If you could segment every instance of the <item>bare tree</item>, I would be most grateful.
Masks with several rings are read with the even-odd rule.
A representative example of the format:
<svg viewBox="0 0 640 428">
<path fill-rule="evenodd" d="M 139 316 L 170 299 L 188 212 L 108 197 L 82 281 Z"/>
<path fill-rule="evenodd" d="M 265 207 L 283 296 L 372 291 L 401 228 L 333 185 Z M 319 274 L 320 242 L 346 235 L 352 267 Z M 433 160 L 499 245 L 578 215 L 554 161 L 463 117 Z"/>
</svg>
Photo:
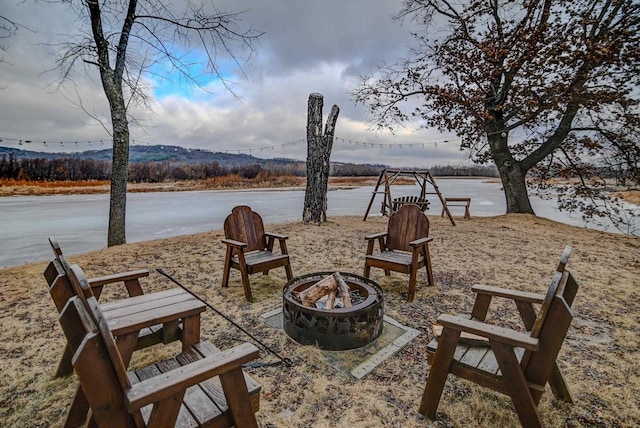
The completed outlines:
<svg viewBox="0 0 640 428">
<path fill-rule="evenodd" d="M 417 45 L 405 59 L 392 66 L 383 66 L 376 75 L 363 77 L 360 85 L 352 91 L 355 101 L 369 105 L 373 123 L 382 128 L 391 128 L 417 119 L 423 126 L 456 132 L 473 160 L 480 163 L 494 162 L 500 174 L 506 198 L 507 213 L 533 213 L 527 186 L 528 176 L 547 177 L 550 172 L 580 178 L 572 196 L 584 196 L 577 187 L 593 192 L 603 187 L 597 175 L 597 166 L 612 152 L 617 160 L 636 159 L 640 150 L 638 130 L 640 67 L 640 4 L 635 0 L 474 0 L 463 2 L 451 2 L 444 0 L 405 0 L 402 11 L 395 17 L 400 20 L 411 19 L 421 30 L 414 34 Z M 633 170 L 637 180 L 637 164 L 627 163 L 624 170 Z"/>
<path fill-rule="evenodd" d="M 16 34 L 20 27 L 25 28 L 17 22 L 10 19 L 5 16 L 0 15 L 0 51 L 5 51 L 9 48 L 5 43 L 5 41 L 15 34 Z M 0 63 L 4 62 L 4 56 L 0 56 Z"/>
<path fill-rule="evenodd" d="M 173 2 L 161 0 L 122 0 L 111 1 L 85 0 L 78 2 L 62 0 L 78 13 L 78 22 L 86 28 L 80 35 L 73 37 L 65 44 L 58 62 L 62 82 L 71 79 L 72 68 L 83 65 L 89 76 L 97 71 L 110 108 L 113 151 L 108 239 L 108 246 L 126 243 L 125 225 L 126 201 L 129 155 L 129 124 L 136 119 L 129 114 L 132 104 L 145 104 L 146 98 L 144 75 L 153 72 L 152 67 L 161 63 L 179 73 L 187 83 L 199 86 L 198 77 L 192 74 L 192 64 L 189 54 L 196 50 L 201 53 L 210 73 L 231 89 L 218 66 L 217 62 L 219 55 L 226 55 L 239 65 L 244 57 L 239 53 L 246 52 L 250 56 L 253 52 L 253 42 L 262 34 L 251 29 L 240 28 L 241 13 L 219 12 L 210 2 L 194 3 L 188 0 L 184 2 Z"/>
</svg>

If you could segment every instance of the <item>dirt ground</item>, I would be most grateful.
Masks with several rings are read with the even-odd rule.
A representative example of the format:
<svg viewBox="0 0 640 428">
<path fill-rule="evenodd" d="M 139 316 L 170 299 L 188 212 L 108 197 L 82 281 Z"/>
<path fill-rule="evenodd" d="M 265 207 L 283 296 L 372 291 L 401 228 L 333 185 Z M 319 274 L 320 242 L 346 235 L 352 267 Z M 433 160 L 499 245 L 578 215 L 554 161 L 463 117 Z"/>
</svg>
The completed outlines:
<svg viewBox="0 0 640 428">
<path fill-rule="evenodd" d="M 468 312 L 473 304 L 472 284 L 483 283 L 544 294 L 565 244 L 574 247 L 568 266 L 581 284 L 573 309 L 575 317 L 558 359 L 575 399 L 574 405 L 556 401 L 548 387 L 538 407 L 548 427 L 628 427 L 640 425 L 640 341 L 637 332 L 640 321 L 640 239 L 570 226 L 525 214 L 460 220 L 456 226 L 437 216 L 431 216 L 432 260 L 436 284 L 428 288 L 425 273 L 420 272 L 415 301 L 406 302 L 407 276 L 393 272 L 389 278 L 376 268 L 371 275 L 385 290 L 385 313 L 397 321 L 423 332 L 399 353 L 359 380 L 350 379 L 318 358 L 314 348 L 300 346 L 261 321 L 260 315 L 279 307 L 285 278 L 284 268 L 251 277 L 254 302 L 249 304 L 243 297 L 240 275 L 233 271 L 229 289 L 220 288 L 224 256 L 221 231 L 125 245 L 70 257 L 70 261 L 81 265 L 89 277 L 141 268 L 152 271 L 143 284 L 146 292 L 173 287 L 155 268 L 162 268 L 296 364 L 290 368 L 275 366 L 247 370 L 262 386 L 259 422 L 262 427 L 318 427 L 519 426 L 517 417 L 509 398 L 449 375 L 435 422 L 427 421 L 417 410 L 429 369 L 425 349 L 432 337 L 431 326 L 439 314 Z M 1 425 L 28 427 L 61 426 L 77 383 L 74 376 L 57 380 L 52 377 L 65 342 L 43 275 L 47 261 L 0 269 L 0 415 Z M 268 226 L 267 230 L 287 234 L 294 276 L 321 270 L 362 273 L 367 234 L 385 230 L 387 218 L 335 217 L 319 227 L 295 222 Z M 250 339 L 209 309 L 203 316 L 202 337 L 225 349 Z M 489 321 L 515 327 L 521 323 L 513 305 L 495 302 Z M 179 351 L 178 345 L 163 345 L 135 353 L 132 368 Z M 118 292 L 108 291 L 100 301 L 121 297 Z M 272 361 L 274 357 L 263 351 L 261 361 Z"/>
</svg>

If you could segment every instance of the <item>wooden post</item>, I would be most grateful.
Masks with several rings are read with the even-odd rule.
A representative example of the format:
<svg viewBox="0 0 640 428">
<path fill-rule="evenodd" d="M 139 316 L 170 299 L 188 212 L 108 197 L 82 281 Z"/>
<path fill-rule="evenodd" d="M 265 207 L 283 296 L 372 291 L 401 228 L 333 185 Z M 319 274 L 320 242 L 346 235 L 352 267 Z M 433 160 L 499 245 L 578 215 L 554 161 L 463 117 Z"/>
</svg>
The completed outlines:
<svg viewBox="0 0 640 428">
<path fill-rule="evenodd" d="M 312 93 L 309 97 L 308 105 L 307 138 L 308 149 L 307 158 L 307 181 L 303 213 L 303 222 L 319 224 L 326 221 L 328 180 L 330 169 L 330 157 L 339 109 L 335 104 L 328 117 L 324 133 L 322 131 L 322 119 L 323 97 L 320 93 Z"/>
</svg>

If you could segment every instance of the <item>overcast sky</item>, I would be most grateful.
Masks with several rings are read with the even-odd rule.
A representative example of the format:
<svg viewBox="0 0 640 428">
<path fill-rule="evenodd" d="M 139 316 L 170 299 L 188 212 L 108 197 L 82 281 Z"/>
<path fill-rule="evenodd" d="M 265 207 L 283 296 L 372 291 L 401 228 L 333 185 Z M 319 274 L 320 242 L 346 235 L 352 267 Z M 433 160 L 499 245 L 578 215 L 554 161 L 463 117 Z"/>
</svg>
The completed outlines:
<svg viewBox="0 0 640 428">
<path fill-rule="evenodd" d="M 418 129 L 417 125 L 397 130 L 394 135 L 374 131 L 367 121 L 367 107 L 352 102 L 349 93 L 358 83 L 358 75 L 370 74 L 383 62 L 391 63 L 405 56 L 413 42 L 410 25 L 391 20 L 401 7 L 401 0 L 231 0 L 214 2 L 219 8 L 234 11 L 244 11 L 240 25 L 264 32 L 256 44 L 256 54 L 244 67 L 244 73 L 231 69 L 226 70 L 238 99 L 213 81 L 210 94 L 183 86 L 179 87 L 162 84 L 154 89 L 151 110 L 137 111 L 134 115 L 145 128 L 131 127 L 132 144 L 164 144 L 196 149 L 251 154 L 260 158 L 284 157 L 306 160 L 306 122 L 308 96 L 316 91 L 324 96 L 324 123 L 333 103 L 340 107 L 331 159 L 338 162 L 381 163 L 396 167 L 404 166 L 421 168 L 436 165 L 464 163 L 466 158 L 453 134 L 442 134 L 434 130 Z M 0 14 L 27 27 L 19 29 L 17 34 L 0 42 L 5 50 L 0 53 L 0 145 L 42 151 L 73 151 L 111 147 L 109 133 L 77 105 L 76 92 L 80 95 L 84 109 L 109 122 L 108 106 L 99 81 L 85 78 L 80 69 L 74 77 L 75 86 L 56 87 L 57 72 L 47 72 L 55 67 L 55 49 L 52 45 L 80 29 L 75 13 L 60 4 L 18 0 L 0 0 Z"/>
</svg>

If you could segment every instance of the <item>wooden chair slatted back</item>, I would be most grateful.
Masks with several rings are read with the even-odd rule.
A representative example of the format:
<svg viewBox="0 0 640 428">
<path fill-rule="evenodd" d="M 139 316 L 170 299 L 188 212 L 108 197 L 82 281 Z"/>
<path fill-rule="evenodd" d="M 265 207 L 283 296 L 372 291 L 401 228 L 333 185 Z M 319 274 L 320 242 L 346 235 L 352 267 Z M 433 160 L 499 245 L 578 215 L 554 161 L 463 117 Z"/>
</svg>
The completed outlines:
<svg viewBox="0 0 640 428">
<path fill-rule="evenodd" d="M 555 346 L 557 343 L 557 349 L 553 348 L 545 351 L 541 349 L 535 352 L 527 351 L 524 354 L 521 361 L 521 366 L 526 369 L 532 365 L 542 367 L 547 371 L 547 362 L 553 366 L 558 352 L 573 317 L 571 307 L 579 286 L 573 275 L 568 269 L 563 272 L 556 272 L 554 278 L 539 312 L 538 316 L 531 332 L 531 336 L 539 339 L 541 344 L 546 342 L 547 346 Z M 550 314 L 556 304 L 555 310 L 559 311 L 566 307 L 566 313 L 558 314 Z M 552 359 L 545 353 L 555 353 Z M 561 300 L 562 304 L 557 303 L 557 298 Z M 542 337 L 546 334 L 549 337 Z M 543 363 L 539 362 L 543 359 Z"/>
<path fill-rule="evenodd" d="M 66 258 L 66 257 L 62 252 L 61 248 L 55 238 L 49 237 L 50 244 L 53 250 L 56 255 L 56 259 L 62 269 L 58 274 L 63 274 L 65 278 L 58 278 L 58 280 L 66 280 L 69 288 L 74 294 L 79 296 L 86 308 L 87 307 L 86 300 L 87 299 L 95 296 L 91 287 L 87 281 L 83 284 L 73 280 L 71 274 L 71 265 Z"/>
<path fill-rule="evenodd" d="M 74 296 L 68 302 L 60 316 L 60 321 L 68 341 L 74 352 L 73 364 L 88 402 L 92 409 L 92 415 L 95 419 L 98 426 L 121 427 L 136 427 L 134 416 L 129 413 L 125 407 L 124 392 L 118 375 L 99 329 L 89 314 L 78 296 Z M 142 421 L 141 417 L 138 413 L 137 417 Z M 95 301 L 95 297 L 88 300 Z"/>
<path fill-rule="evenodd" d="M 234 240 L 246 243 L 247 247 L 246 251 L 262 250 L 266 249 L 267 244 L 264 234 L 264 227 L 262 219 L 260 215 L 252 211 L 249 206 L 235 206 L 231 214 L 226 218 L 224 223 L 225 237 Z"/>
<path fill-rule="evenodd" d="M 59 276 L 64 275 L 64 272 L 62 271 L 58 261 L 55 259 L 48 264 L 43 273 L 43 275 L 49 287 L 51 287 L 58 278 Z"/>
<path fill-rule="evenodd" d="M 573 303 L 579 287 L 579 283 L 578 282 L 573 275 L 572 272 L 567 270 L 568 274 L 567 279 L 564 283 L 561 292 L 562 296 L 570 307 L 572 307 Z"/>
<path fill-rule="evenodd" d="M 133 415 L 128 412 L 125 406 L 124 395 L 112 366 L 109 362 L 109 357 L 98 333 L 91 333 L 86 336 L 79 352 L 75 355 L 73 360 L 76 373 L 83 387 L 83 391 L 91 407 L 91 414 L 96 421 L 98 426 L 117 427 L 129 427 L 142 426 L 135 423 Z M 84 385 L 93 385 L 93 387 L 84 387 Z"/>
<path fill-rule="evenodd" d="M 49 286 L 49 292 L 58 312 L 61 313 L 65 305 L 66 305 L 70 298 L 76 295 L 60 262 L 56 258 L 49 263 L 44 275 Z"/>
<path fill-rule="evenodd" d="M 48 239 L 56 257 L 62 255 L 62 251 L 60 246 L 57 240 L 53 237 L 49 237 Z"/>
<path fill-rule="evenodd" d="M 564 272 L 567 263 L 572 251 L 572 247 L 570 246 L 566 246 L 562 254 L 558 265 L 556 270 L 560 272 Z"/>
<path fill-rule="evenodd" d="M 421 211 L 420 207 L 414 204 L 405 204 L 397 211 L 392 214 L 389 219 L 388 227 L 387 250 L 394 250 L 411 251 L 410 242 L 419 238 L 428 237 L 429 231 L 429 221 L 427 216 Z"/>
<path fill-rule="evenodd" d="M 555 366 L 555 362 L 567 333 L 573 317 L 571 309 L 560 293 L 552 298 L 552 302 L 547 312 L 546 319 L 539 332 L 539 349 L 531 354 L 525 369 L 525 376 L 528 381 L 540 385 L 545 385 L 549 379 L 552 371 Z M 564 276 L 570 275 L 566 271 Z"/>
<path fill-rule="evenodd" d="M 98 330 L 93 319 L 82 306 L 82 303 L 77 296 L 72 296 L 66 303 L 64 307 L 60 310 L 59 321 L 73 355 L 78 350 L 87 333 Z"/>
<path fill-rule="evenodd" d="M 126 367 L 122 359 L 114 338 L 109 327 L 106 319 L 95 297 L 91 296 L 80 300 L 84 307 L 95 323 L 102 339 L 103 344 L 109 356 L 114 371 L 122 389 L 128 389 L 132 386 L 126 372 Z M 86 277 L 81 268 L 77 265 L 72 265 L 70 268 L 69 276 L 72 283 L 77 283 L 83 289 L 90 288 Z"/>
<path fill-rule="evenodd" d="M 561 289 L 561 282 L 566 279 L 563 272 L 555 271 L 552 281 L 548 289 L 544 299 L 541 305 L 535 322 L 531 332 L 531 337 L 538 338 L 542 327 L 545 322 L 552 300 L 557 294 L 559 289 Z"/>
<path fill-rule="evenodd" d="M 71 265 L 63 254 L 58 255 L 58 261 L 64 273 L 64 278 L 60 278 L 61 281 L 66 280 L 69 290 L 76 296 L 77 296 L 92 318 L 93 314 L 90 310 L 88 299 L 91 298 L 95 298 L 90 286 L 86 280 L 82 283 L 79 280 L 76 275 L 73 274 L 73 270 Z M 97 319 L 93 318 L 95 323 L 98 323 Z"/>
<path fill-rule="evenodd" d="M 563 294 L 569 277 L 563 275 L 566 269 L 567 264 L 572 251 L 572 247 L 566 246 L 562 254 L 552 281 L 548 289 L 531 332 L 532 337 L 539 337 L 541 327 L 545 321 L 552 299 L 557 294 Z M 570 306 L 572 305 L 577 289 L 575 287 L 573 296 L 569 299 L 565 299 Z"/>
</svg>

